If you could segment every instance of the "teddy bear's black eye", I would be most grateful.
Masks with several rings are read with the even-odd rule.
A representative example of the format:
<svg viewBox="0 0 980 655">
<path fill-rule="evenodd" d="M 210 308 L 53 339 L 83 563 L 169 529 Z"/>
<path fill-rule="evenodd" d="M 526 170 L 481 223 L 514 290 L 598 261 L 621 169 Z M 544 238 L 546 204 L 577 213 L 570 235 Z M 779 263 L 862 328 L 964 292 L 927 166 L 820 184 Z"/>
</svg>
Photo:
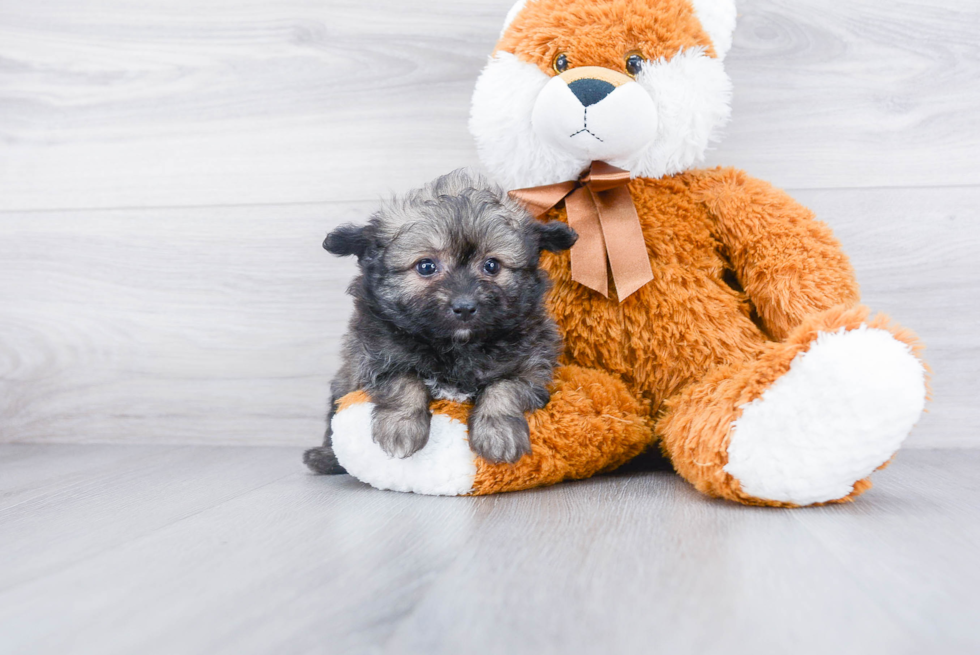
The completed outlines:
<svg viewBox="0 0 980 655">
<path fill-rule="evenodd" d="M 426 277 L 432 276 L 437 272 L 438 268 L 437 264 L 432 259 L 423 259 L 416 263 L 415 268 L 419 275 Z"/>
<path fill-rule="evenodd" d="M 491 258 L 484 262 L 483 268 L 486 273 L 493 276 L 499 273 L 501 266 L 498 260 Z"/>
<path fill-rule="evenodd" d="M 557 73 L 561 74 L 568 70 L 569 66 L 568 56 L 564 53 L 560 53 L 553 59 L 553 68 Z"/>
<path fill-rule="evenodd" d="M 629 74 L 634 77 L 640 73 L 643 67 L 645 60 L 642 55 L 635 53 L 628 55 L 626 62 L 626 69 Z"/>
</svg>

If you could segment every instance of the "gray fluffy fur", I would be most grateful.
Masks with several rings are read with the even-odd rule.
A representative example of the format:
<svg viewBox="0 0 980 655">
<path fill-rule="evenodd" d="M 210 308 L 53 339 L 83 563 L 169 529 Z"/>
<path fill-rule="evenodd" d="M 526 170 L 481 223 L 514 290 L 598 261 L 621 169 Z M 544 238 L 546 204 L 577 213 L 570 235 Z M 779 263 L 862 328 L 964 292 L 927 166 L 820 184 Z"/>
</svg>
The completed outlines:
<svg viewBox="0 0 980 655">
<path fill-rule="evenodd" d="M 525 414 L 545 406 L 561 347 L 559 331 L 543 305 L 549 281 L 538 265 L 541 250 L 558 252 L 572 247 L 577 235 L 562 222 L 537 222 L 501 189 L 462 169 L 382 205 L 365 226 L 345 225 L 329 234 L 323 246 L 334 255 L 357 255 L 360 272 L 348 290 L 354 299 L 354 313 L 344 340 L 342 367 L 331 384 L 330 412 L 323 446 L 306 451 L 304 460 L 312 471 L 327 474 L 344 472 L 333 454 L 330 423 L 339 399 L 354 390 L 365 389 L 375 404 L 372 420 L 373 439 L 390 455 L 405 459 L 427 443 L 430 422 L 429 403 L 436 397 L 473 400 L 474 406 L 469 417 L 469 443 L 476 454 L 493 462 L 514 462 L 530 451 L 529 430 Z"/>
</svg>

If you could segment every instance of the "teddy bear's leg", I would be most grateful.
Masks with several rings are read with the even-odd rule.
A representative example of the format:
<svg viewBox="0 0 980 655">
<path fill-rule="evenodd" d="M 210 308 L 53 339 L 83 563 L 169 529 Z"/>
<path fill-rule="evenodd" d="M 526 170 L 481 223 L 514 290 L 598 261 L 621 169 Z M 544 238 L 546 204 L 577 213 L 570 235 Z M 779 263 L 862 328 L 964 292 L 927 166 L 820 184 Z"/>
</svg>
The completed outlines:
<svg viewBox="0 0 980 655">
<path fill-rule="evenodd" d="M 867 478 L 873 471 L 888 463 L 920 416 L 926 397 L 926 369 L 917 356 L 918 344 L 913 334 L 891 325 L 885 317 L 869 319 L 866 307 L 835 308 L 809 318 L 783 341 L 768 344 L 762 352 L 739 363 L 720 368 L 668 401 L 666 412 L 655 428 L 677 471 L 704 493 L 749 504 L 796 506 L 850 500 L 871 486 Z"/>
<path fill-rule="evenodd" d="M 488 462 L 476 456 L 468 444 L 467 423 L 470 405 L 438 400 L 431 405 L 432 416 L 429 439 L 425 447 L 409 457 L 400 459 L 389 456 L 371 439 L 371 399 L 361 391 L 341 398 L 333 423 L 333 447 L 339 462 L 351 475 L 378 488 L 434 495 L 484 495 L 554 484 L 563 480 L 583 478 L 616 468 L 646 449 L 653 440 L 647 406 L 635 399 L 620 380 L 606 372 L 566 365 L 557 369 L 549 404 L 528 416 L 532 451 L 513 464 Z"/>
</svg>

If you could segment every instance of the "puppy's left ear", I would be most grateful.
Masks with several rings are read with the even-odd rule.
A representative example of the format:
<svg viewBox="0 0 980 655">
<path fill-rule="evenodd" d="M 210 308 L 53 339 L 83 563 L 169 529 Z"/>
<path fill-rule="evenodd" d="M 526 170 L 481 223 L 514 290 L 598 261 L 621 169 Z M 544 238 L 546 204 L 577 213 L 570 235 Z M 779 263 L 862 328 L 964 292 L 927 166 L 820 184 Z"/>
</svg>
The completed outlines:
<svg viewBox="0 0 980 655">
<path fill-rule="evenodd" d="M 559 221 L 553 221 L 546 223 L 535 221 L 534 228 L 538 238 L 538 251 L 559 252 L 570 249 L 578 239 L 578 235 L 569 227 L 566 224 Z"/>
<path fill-rule="evenodd" d="M 367 228 L 348 224 L 339 227 L 327 235 L 322 247 L 332 254 L 339 256 L 355 255 L 359 260 L 364 256 L 370 245 L 370 236 Z"/>
</svg>

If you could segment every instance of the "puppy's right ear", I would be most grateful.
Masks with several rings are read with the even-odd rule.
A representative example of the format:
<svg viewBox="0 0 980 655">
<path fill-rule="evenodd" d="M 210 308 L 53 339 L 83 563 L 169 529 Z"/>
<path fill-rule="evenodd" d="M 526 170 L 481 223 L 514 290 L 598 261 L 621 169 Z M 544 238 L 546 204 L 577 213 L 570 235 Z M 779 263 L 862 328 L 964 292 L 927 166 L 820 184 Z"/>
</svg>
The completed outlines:
<svg viewBox="0 0 980 655">
<path fill-rule="evenodd" d="M 332 254 L 339 256 L 346 256 L 355 255 L 359 259 L 363 258 L 371 243 L 370 235 L 368 233 L 368 228 L 348 224 L 339 227 L 328 234 L 323 243 L 323 247 Z"/>
</svg>

